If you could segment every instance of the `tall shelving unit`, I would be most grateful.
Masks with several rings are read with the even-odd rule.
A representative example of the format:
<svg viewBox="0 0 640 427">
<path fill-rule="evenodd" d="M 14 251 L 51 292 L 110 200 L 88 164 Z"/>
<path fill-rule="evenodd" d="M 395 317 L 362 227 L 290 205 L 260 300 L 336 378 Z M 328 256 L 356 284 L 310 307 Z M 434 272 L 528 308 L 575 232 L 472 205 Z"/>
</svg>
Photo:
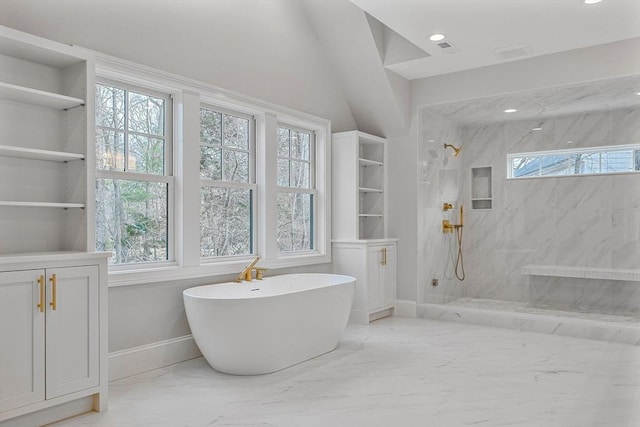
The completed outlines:
<svg viewBox="0 0 640 427">
<path fill-rule="evenodd" d="M 94 176 L 95 158 L 93 145 L 94 93 L 94 66 L 92 57 L 82 50 L 0 26 L 0 341 L 3 347 L 0 356 L 0 425 L 43 425 L 93 409 L 98 411 L 106 409 L 108 390 L 107 355 L 107 254 L 93 251 Z"/>
<path fill-rule="evenodd" d="M 386 237 L 386 205 L 385 201 L 386 171 L 384 165 L 386 157 L 386 139 L 356 131 L 337 133 L 333 135 L 332 156 L 332 167 L 334 171 L 333 205 L 334 209 L 333 222 L 333 238 L 338 239 L 378 239 Z"/>
<path fill-rule="evenodd" d="M 396 302 L 397 250 L 397 239 L 387 237 L 386 173 L 387 143 L 384 138 L 356 131 L 333 133 L 332 148 L 332 204 L 333 208 L 332 223 L 332 248 L 334 272 L 353 276 L 357 279 L 355 295 L 350 318 L 352 322 L 367 323 L 378 318 L 393 314 Z"/>
<path fill-rule="evenodd" d="M 92 133 L 93 89 L 93 66 L 91 58 L 76 49 L 2 27 L 0 33 L 0 254 L 72 251 L 87 251 L 89 247 L 87 231 L 87 199 L 92 190 L 88 185 L 87 150 L 89 138 Z"/>
</svg>

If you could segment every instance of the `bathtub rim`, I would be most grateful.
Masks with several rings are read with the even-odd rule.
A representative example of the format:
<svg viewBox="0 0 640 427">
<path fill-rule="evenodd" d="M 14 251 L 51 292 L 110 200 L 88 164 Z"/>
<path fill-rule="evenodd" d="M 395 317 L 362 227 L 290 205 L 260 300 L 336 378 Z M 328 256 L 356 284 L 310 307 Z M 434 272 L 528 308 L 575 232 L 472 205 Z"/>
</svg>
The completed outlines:
<svg viewBox="0 0 640 427">
<path fill-rule="evenodd" d="M 287 273 L 278 275 L 265 277 L 263 280 L 253 280 L 249 282 L 244 281 L 240 282 L 229 282 L 215 283 L 196 286 L 185 289 L 182 293 L 184 299 L 189 298 L 201 300 L 229 301 L 274 298 L 305 292 L 310 292 L 319 289 L 350 284 L 356 282 L 356 278 L 352 276 L 339 274 L 327 273 Z M 249 288 L 256 288 L 270 279 L 275 279 L 282 276 L 298 276 L 309 277 L 320 276 L 324 277 L 329 276 L 336 278 L 342 278 L 342 281 L 329 283 L 318 286 L 299 289 L 273 294 L 248 294 L 241 296 L 235 296 L 225 295 L 221 293 L 217 295 L 195 295 L 191 292 L 195 289 L 223 287 L 233 288 L 237 289 L 238 287 Z"/>
</svg>

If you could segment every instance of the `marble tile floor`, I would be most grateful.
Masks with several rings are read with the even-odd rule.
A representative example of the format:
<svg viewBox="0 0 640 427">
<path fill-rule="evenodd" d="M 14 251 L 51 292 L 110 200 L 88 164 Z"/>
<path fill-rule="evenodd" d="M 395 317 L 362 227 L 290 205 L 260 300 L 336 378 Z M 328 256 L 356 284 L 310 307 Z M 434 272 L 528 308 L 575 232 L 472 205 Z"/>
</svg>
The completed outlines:
<svg viewBox="0 0 640 427">
<path fill-rule="evenodd" d="M 640 345 L 640 318 L 636 315 L 620 316 L 580 311 L 564 311 L 552 308 L 533 307 L 526 303 L 474 298 L 459 298 L 447 304 L 436 304 L 422 303 L 417 305 L 417 317 L 422 318 L 443 321 L 458 322 L 486 326 L 513 329 L 530 332 L 544 333 L 579 338 L 586 338 L 628 344 Z"/>
<path fill-rule="evenodd" d="M 334 351 L 273 374 L 248 377 L 224 375 L 213 370 L 200 358 L 112 382 L 110 386 L 110 408 L 107 412 L 87 414 L 55 424 L 60 427 L 91 426 L 332 426 L 435 426 L 440 427 L 473 426 L 640 427 L 640 347 L 631 345 L 424 319 L 393 317 L 381 319 L 369 325 L 349 324 L 339 347 Z"/>
</svg>

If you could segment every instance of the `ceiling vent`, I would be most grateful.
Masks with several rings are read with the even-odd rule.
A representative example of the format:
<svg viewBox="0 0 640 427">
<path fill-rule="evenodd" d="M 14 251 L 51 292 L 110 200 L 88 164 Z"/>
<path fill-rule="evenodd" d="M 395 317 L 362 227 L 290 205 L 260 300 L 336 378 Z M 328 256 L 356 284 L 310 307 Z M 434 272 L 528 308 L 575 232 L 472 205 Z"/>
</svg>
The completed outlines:
<svg viewBox="0 0 640 427">
<path fill-rule="evenodd" d="M 510 60 L 531 55 L 533 52 L 533 50 L 529 44 L 519 44 L 521 45 L 516 45 L 500 48 L 494 50 L 495 54 L 501 59 Z"/>
<path fill-rule="evenodd" d="M 450 42 L 448 41 L 442 41 L 434 43 L 440 48 L 440 52 L 443 53 L 449 54 L 456 53 L 460 51 L 457 47 Z"/>
</svg>

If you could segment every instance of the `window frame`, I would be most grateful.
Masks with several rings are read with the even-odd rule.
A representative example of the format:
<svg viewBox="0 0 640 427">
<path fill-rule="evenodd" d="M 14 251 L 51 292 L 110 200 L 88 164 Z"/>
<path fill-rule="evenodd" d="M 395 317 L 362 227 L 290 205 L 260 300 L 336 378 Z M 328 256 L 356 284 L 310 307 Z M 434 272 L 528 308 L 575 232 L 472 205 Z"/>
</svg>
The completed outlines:
<svg viewBox="0 0 640 427">
<path fill-rule="evenodd" d="M 107 77 L 96 77 L 93 86 L 93 90 L 98 85 L 103 85 L 125 90 L 127 93 L 132 92 L 151 96 L 165 100 L 164 123 L 164 156 L 163 175 L 135 172 L 131 172 L 126 169 L 126 155 L 125 159 L 125 171 L 119 171 L 99 169 L 96 161 L 93 168 L 93 186 L 95 187 L 98 179 L 109 179 L 113 180 L 163 183 L 167 185 L 167 259 L 160 261 L 147 261 L 135 263 L 109 264 L 109 269 L 113 271 L 124 271 L 168 267 L 176 264 L 175 257 L 175 182 L 174 155 L 174 97 L 172 92 L 156 87 L 151 87 Z M 95 135 L 90 148 L 95 157 Z M 95 124 L 95 113 L 94 122 L 95 129 L 110 129 Z M 123 134 L 139 133 L 130 131 L 124 127 Z M 97 228 L 95 224 L 91 233 L 95 236 Z M 125 117 L 129 111 L 125 110 Z M 93 216 L 95 222 L 95 212 Z"/>
<path fill-rule="evenodd" d="M 256 120 L 254 115 L 219 106 L 214 103 L 202 101 L 200 108 L 235 117 L 247 119 L 249 124 L 249 178 L 247 183 L 231 181 L 204 179 L 200 175 L 200 192 L 205 187 L 245 189 L 251 190 L 252 207 L 251 212 L 251 253 L 247 254 L 216 256 L 203 256 L 200 245 L 200 257 L 202 263 L 218 263 L 238 259 L 244 260 L 248 257 L 255 257 L 258 250 L 258 195 L 257 172 L 256 141 Z M 198 147 L 202 147 L 201 140 Z M 200 236 L 200 244 L 202 240 L 202 236 Z"/>
<path fill-rule="evenodd" d="M 614 171 L 608 172 L 586 173 L 575 173 L 563 175 L 539 175 L 513 176 L 513 163 L 515 159 L 525 157 L 536 157 L 541 158 L 553 156 L 560 156 L 580 154 L 590 154 L 597 153 L 601 154 L 610 152 L 621 151 L 630 151 L 634 152 L 640 150 L 640 144 L 624 144 L 622 145 L 599 146 L 593 147 L 584 147 L 571 149 L 539 151 L 537 152 L 515 153 L 507 154 L 507 174 L 506 179 L 511 180 L 550 178 L 577 177 L 580 176 L 593 176 L 612 175 L 640 173 L 640 170 Z"/>
</svg>

